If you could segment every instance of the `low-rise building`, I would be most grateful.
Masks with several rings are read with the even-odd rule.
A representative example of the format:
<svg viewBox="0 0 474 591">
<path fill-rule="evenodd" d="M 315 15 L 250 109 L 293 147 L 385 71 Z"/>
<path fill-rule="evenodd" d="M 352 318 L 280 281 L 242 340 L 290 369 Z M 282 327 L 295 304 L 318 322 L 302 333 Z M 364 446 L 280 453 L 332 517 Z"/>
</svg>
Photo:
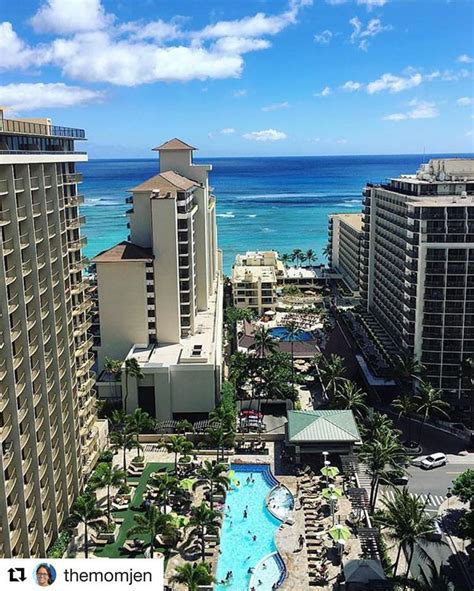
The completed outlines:
<svg viewBox="0 0 474 591">
<path fill-rule="evenodd" d="M 329 252 L 328 256 L 331 269 L 339 273 L 346 284 L 352 292 L 358 293 L 359 289 L 359 278 L 361 266 L 361 249 L 363 233 L 362 228 L 362 213 L 337 213 L 329 216 Z"/>
</svg>

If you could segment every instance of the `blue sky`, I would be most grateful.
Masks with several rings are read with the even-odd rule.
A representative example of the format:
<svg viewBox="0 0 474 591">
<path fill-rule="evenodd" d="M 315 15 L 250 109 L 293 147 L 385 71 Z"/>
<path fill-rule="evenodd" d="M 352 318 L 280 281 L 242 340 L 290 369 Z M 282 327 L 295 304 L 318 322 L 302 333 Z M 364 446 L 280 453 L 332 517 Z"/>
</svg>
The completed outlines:
<svg viewBox="0 0 474 591">
<path fill-rule="evenodd" d="M 71 0 L 23 1 L 0 0 L 0 105 L 11 106 L 11 116 L 50 116 L 58 124 L 86 128 L 90 157 L 151 157 L 150 148 L 175 135 L 199 147 L 201 156 L 347 154 L 473 152 L 473 41 L 474 3 L 470 0 L 222 0 L 121 0 Z"/>
</svg>

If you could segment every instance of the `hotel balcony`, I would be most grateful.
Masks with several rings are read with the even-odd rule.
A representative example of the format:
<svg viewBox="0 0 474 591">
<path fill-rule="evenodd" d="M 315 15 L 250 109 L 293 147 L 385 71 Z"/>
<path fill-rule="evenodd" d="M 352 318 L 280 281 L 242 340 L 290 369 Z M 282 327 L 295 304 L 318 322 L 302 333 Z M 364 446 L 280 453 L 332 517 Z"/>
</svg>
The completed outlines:
<svg viewBox="0 0 474 591">
<path fill-rule="evenodd" d="M 80 205 L 84 203 L 84 196 L 82 195 L 77 195 L 73 196 L 69 196 L 65 197 L 65 203 L 66 207 L 74 207 Z"/>
<path fill-rule="evenodd" d="M 86 139 L 84 130 L 75 128 L 64 127 L 55 125 L 31 122 L 27 121 L 11 119 L 3 119 L 0 132 L 17 135 L 21 135 L 44 136 L 54 138 L 77 139 L 82 140 Z"/>
</svg>

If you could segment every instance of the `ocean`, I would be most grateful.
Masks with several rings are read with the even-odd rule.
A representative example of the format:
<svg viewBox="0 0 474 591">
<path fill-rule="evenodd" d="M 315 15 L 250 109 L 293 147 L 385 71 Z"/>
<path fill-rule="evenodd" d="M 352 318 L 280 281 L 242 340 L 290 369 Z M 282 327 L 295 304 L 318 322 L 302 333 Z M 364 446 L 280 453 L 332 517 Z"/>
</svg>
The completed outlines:
<svg viewBox="0 0 474 591">
<path fill-rule="evenodd" d="M 210 183 L 216 195 L 219 245 L 224 254 L 224 272 L 229 274 L 236 254 L 249 250 L 278 250 L 281 254 L 297 248 L 316 251 L 319 261 L 325 261 L 321 251 L 327 243 L 328 214 L 336 212 L 356 212 L 361 210 L 361 192 L 366 182 L 379 182 L 396 175 L 415 172 L 421 163 L 427 161 L 433 155 L 391 155 L 381 156 L 223 158 L 195 159 L 196 163 L 211 163 Z M 88 218 L 82 230 L 89 240 L 84 255 L 91 257 L 128 237 L 126 210 L 131 206 L 125 204 L 127 190 L 158 172 L 158 159 L 91 160 L 76 166 L 84 175 L 84 181 L 80 190 L 86 197 L 81 211 Z"/>
</svg>

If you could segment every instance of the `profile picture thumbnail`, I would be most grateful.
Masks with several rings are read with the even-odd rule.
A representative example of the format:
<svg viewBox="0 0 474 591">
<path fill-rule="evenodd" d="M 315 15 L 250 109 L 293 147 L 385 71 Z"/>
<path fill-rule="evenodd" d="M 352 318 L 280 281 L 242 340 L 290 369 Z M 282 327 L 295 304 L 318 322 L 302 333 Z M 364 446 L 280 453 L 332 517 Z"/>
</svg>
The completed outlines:
<svg viewBox="0 0 474 591">
<path fill-rule="evenodd" d="M 34 573 L 34 578 L 37 585 L 41 587 L 47 587 L 51 585 L 55 582 L 56 578 L 56 573 L 55 569 L 51 564 L 47 563 L 41 563 L 35 568 Z"/>
</svg>

